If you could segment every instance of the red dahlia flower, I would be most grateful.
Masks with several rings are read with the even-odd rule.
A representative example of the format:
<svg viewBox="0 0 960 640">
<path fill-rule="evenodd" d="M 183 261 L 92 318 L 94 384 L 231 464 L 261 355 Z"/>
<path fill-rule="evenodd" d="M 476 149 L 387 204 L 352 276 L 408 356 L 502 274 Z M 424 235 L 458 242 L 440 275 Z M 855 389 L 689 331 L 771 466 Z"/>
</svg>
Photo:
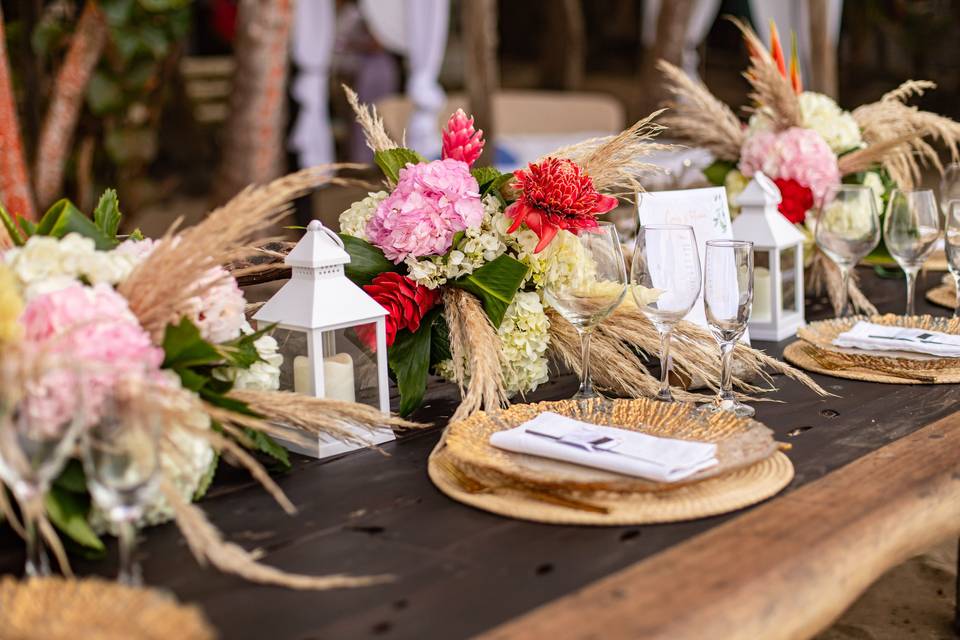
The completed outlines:
<svg viewBox="0 0 960 640">
<path fill-rule="evenodd" d="M 470 166 L 478 159 L 484 147 L 483 131 L 474 129 L 474 120 L 472 116 L 468 117 L 462 109 L 458 109 L 449 119 L 446 127 L 442 132 L 442 159 L 449 159 L 460 160 Z"/>
<path fill-rule="evenodd" d="M 575 163 L 568 159 L 549 157 L 539 163 L 529 164 L 527 170 L 517 170 L 514 174 L 520 198 L 505 210 L 505 215 L 514 220 L 507 233 L 513 233 L 523 222 L 540 238 L 534 253 L 542 251 L 562 228 L 575 233 L 582 229 L 592 229 L 598 227 L 596 215 L 606 213 L 618 205 L 616 197 L 601 194 L 596 190 L 590 177 Z"/>
<path fill-rule="evenodd" d="M 776 178 L 774 181 L 780 191 L 782 200 L 778 208 L 781 214 L 794 224 L 803 224 L 807 211 L 813 207 L 814 201 L 813 194 L 810 188 L 801 184 L 793 179 Z"/>
<path fill-rule="evenodd" d="M 414 333 L 419 329 L 422 320 L 426 313 L 438 303 L 440 297 L 439 290 L 428 288 L 418 284 L 410 278 L 394 272 L 384 272 L 373 278 L 371 284 L 363 286 L 364 290 L 390 313 L 385 319 L 386 343 L 388 347 L 393 345 L 398 331 L 405 328 Z M 370 327 L 362 327 L 358 332 L 359 336 L 371 349 L 375 349 L 375 338 Z"/>
</svg>

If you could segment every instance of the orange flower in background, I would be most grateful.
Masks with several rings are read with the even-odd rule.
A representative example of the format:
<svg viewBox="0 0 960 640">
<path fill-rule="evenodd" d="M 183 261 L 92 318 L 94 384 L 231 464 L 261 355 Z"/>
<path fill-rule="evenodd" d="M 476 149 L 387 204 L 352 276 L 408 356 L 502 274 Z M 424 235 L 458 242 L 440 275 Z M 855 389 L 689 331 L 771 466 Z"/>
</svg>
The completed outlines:
<svg viewBox="0 0 960 640">
<path fill-rule="evenodd" d="M 561 229 L 577 232 L 583 229 L 592 229 L 598 226 L 596 216 L 608 212 L 617 206 L 618 202 L 615 197 L 598 193 L 591 178 L 575 163 L 569 159 L 549 157 L 540 162 L 529 164 L 527 170 L 518 170 L 514 173 L 517 188 L 520 192 L 519 198 L 505 210 L 504 214 L 514 221 L 507 233 L 513 233 L 524 223 L 540 238 L 534 253 L 542 252 Z"/>
</svg>

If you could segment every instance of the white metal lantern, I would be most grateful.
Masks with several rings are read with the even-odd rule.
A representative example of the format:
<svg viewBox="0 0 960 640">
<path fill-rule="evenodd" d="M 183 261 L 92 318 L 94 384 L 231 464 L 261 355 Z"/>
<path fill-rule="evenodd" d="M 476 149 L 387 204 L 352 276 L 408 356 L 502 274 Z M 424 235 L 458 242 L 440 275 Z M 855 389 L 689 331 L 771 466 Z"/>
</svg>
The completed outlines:
<svg viewBox="0 0 960 640">
<path fill-rule="evenodd" d="M 797 329 L 804 325 L 803 245 L 806 237 L 778 212 L 781 196 L 776 184 L 761 172 L 757 172 L 737 200 L 741 214 L 731 223 L 735 239 L 754 242 L 754 297 L 751 317 L 748 325 L 751 339 L 779 341 L 796 334 Z"/>
<path fill-rule="evenodd" d="M 322 398 L 358 402 L 376 407 L 385 413 L 389 412 L 389 396 L 385 323 L 386 310 L 346 277 L 343 266 L 351 261 L 340 238 L 315 219 L 309 224 L 305 235 L 286 257 L 285 262 L 292 270 L 291 279 L 253 315 L 259 329 L 275 324 L 272 334 L 277 340 L 284 361 L 281 367 L 280 388 Z M 282 443 L 289 449 L 315 457 L 322 458 L 352 450 L 359 446 L 319 437 L 316 447 L 305 448 L 290 442 Z M 394 439 L 393 431 L 385 427 L 371 436 L 358 430 L 355 434 L 375 445 Z"/>
</svg>

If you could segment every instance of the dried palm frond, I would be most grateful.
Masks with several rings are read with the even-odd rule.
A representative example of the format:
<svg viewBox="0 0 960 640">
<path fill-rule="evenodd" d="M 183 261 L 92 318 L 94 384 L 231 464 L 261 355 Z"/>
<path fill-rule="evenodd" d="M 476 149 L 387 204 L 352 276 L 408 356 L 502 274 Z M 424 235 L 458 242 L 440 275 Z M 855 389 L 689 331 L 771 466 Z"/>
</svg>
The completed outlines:
<svg viewBox="0 0 960 640">
<path fill-rule="evenodd" d="M 920 179 L 923 166 L 932 166 L 942 172 L 943 168 L 936 149 L 928 142 L 927 138 L 941 141 L 949 150 L 954 162 L 960 157 L 960 124 L 949 118 L 905 104 L 910 97 L 922 95 L 925 91 L 936 87 L 934 82 L 910 80 L 884 95 L 879 101 L 861 106 L 853 111 L 853 116 L 860 127 L 867 147 L 840 159 L 841 171 L 845 173 L 861 170 L 870 166 L 870 162 L 881 164 L 895 182 L 903 188 L 912 188 Z"/>
<path fill-rule="evenodd" d="M 667 89 L 673 94 L 674 100 L 668 105 L 670 109 L 661 120 L 671 135 L 711 151 L 719 160 L 736 161 L 739 157 L 745 134 L 742 125 L 734 112 L 711 93 L 703 83 L 693 79 L 678 67 L 661 59 L 656 65 L 664 76 Z"/>
<path fill-rule="evenodd" d="M 743 74 L 752 87 L 749 97 L 756 105 L 749 110 L 762 114 L 770 120 L 775 131 L 802 126 L 802 121 L 798 97 L 788 78 L 781 73 L 775 62 L 760 39 L 750 26 L 735 17 L 727 18 L 740 30 L 750 51 L 750 65 Z"/>
<path fill-rule="evenodd" d="M 258 562 L 257 554 L 249 552 L 238 545 L 224 540 L 220 532 L 211 524 L 202 510 L 196 506 L 185 501 L 167 481 L 162 481 L 161 488 L 164 496 L 173 509 L 176 522 L 196 560 L 202 565 L 210 564 L 222 571 L 229 572 L 256 583 L 277 585 L 300 590 L 325 590 L 339 588 L 363 587 L 382 583 L 390 580 L 390 576 L 361 576 L 357 577 L 344 575 L 312 576 L 288 573 Z"/>
<path fill-rule="evenodd" d="M 462 400 L 451 420 L 453 422 L 466 417 L 479 409 L 494 410 L 503 406 L 507 401 L 502 369 L 502 347 L 499 336 L 491 324 L 478 299 L 466 291 L 453 287 L 446 287 L 443 292 L 444 314 L 449 330 L 451 358 L 454 370 L 454 380 L 460 388 Z"/>
<path fill-rule="evenodd" d="M 391 139 L 385 130 L 382 118 L 378 114 L 375 106 L 362 104 L 357 94 L 352 88 L 344 84 L 342 86 L 348 101 L 356 116 L 356 120 L 362 128 L 367 146 L 374 152 L 397 148 L 398 144 Z"/>
<path fill-rule="evenodd" d="M 646 174 L 662 172 L 662 168 L 655 164 L 644 162 L 643 158 L 654 152 L 675 149 L 673 145 L 658 143 L 651 141 L 665 128 L 653 120 L 665 110 L 659 110 L 638 121 L 617 135 L 594 138 L 553 151 L 547 156 L 567 158 L 577 163 L 592 180 L 596 189 L 609 194 L 630 199 L 644 190 L 639 178 Z"/>
<path fill-rule="evenodd" d="M 356 164 L 331 164 L 304 169 L 260 186 L 249 186 L 224 205 L 214 210 L 200 223 L 181 232 L 175 222 L 153 251 L 118 288 L 145 330 L 159 343 L 167 325 L 183 316 L 194 298 L 224 283 L 230 276 L 225 272 L 211 271 L 216 267 L 242 259 L 249 255 L 249 245 L 256 236 L 282 219 L 288 212 L 292 200 L 323 184 L 354 184 L 352 180 L 330 176 L 331 171 L 364 167 Z"/>
<path fill-rule="evenodd" d="M 815 249 L 813 257 L 808 271 L 807 284 L 808 291 L 816 295 L 827 294 L 835 313 L 840 314 L 841 298 L 843 282 L 842 275 L 835 263 L 824 255 L 819 249 Z M 872 315 L 877 313 L 876 308 L 858 287 L 858 274 L 853 270 L 850 275 L 847 294 L 851 305 L 857 313 Z"/>
</svg>

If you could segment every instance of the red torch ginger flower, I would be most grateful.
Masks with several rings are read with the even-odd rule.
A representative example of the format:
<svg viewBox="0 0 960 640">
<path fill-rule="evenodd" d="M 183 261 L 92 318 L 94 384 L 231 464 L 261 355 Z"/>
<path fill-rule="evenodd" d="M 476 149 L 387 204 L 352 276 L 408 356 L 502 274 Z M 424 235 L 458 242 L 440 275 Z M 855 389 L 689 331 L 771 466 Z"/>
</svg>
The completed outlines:
<svg viewBox="0 0 960 640">
<path fill-rule="evenodd" d="M 590 177 L 575 163 L 569 159 L 549 157 L 539 163 L 529 164 L 527 170 L 517 170 L 514 174 L 520 198 L 505 210 L 505 215 L 514 220 L 507 233 L 513 233 L 523 222 L 540 238 L 534 253 L 542 252 L 561 229 L 577 232 L 582 229 L 591 229 L 599 227 L 595 216 L 609 211 L 618 205 L 616 197 L 601 194 L 596 190 Z"/>
<path fill-rule="evenodd" d="M 474 120 L 472 116 L 468 117 L 462 109 L 458 109 L 449 119 L 446 127 L 442 132 L 442 159 L 451 159 L 463 161 L 469 166 L 473 165 L 480 155 L 484 147 L 483 131 L 474 129 Z"/>
<path fill-rule="evenodd" d="M 390 313 L 385 319 L 386 343 L 388 347 L 393 345 L 398 331 L 405 328 L 414 333 L 420 328 L 421 321 L 428 311 L 438 303 L 440 298 L 439 290 L 428 288 L 418 284 L 410 278 L 394 272 L 385 272 L 374 277 L 370 284 L 362 287 L 369 295 Z M 376 342 L 372 327 L 358 327 L 358 336 L 373 350 Z"/>
</svg>

